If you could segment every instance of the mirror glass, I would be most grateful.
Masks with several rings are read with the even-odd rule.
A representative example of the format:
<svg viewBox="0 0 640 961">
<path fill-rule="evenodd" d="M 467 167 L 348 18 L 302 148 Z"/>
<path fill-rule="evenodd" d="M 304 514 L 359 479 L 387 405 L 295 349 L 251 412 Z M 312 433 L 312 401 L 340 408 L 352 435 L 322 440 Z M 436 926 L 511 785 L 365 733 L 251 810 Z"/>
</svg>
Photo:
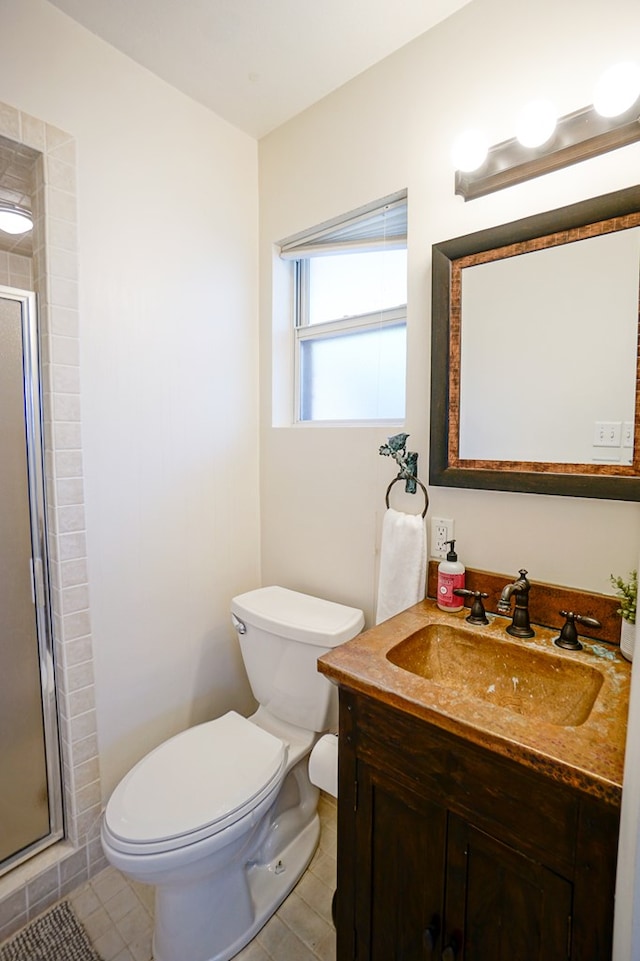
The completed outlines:
<svg viewBox="0 0 640 961">
<path fill-rule="evenodd" d="M 430 482 L 437 485 L 545 492 L 635 500 L 640 498 L 640 466 L 634 443 L 638 404 L 638 305 L 640 281 L 640 187 L 631 189 L 434 246 L 433 271 L 432 408 Z"/>
<path fill-rule="evenodd" d="M 459 454 L 461 459 L 579 463 L 602 460 L 632 462 L 632 446 L 622 447 L 622 440 L 630 441 L 630 430 L 615 448 L 599 446 L 601 424 L 632 424 L 634 418 L 638 311 L 638 277 L 640 273 L 640 226 L 628 230 L 466 267 L 462 270 L 461 287 L 460 431 Z M 517 403 L 526 398 L 536 398 L 536 403 Z"/>
</svg>

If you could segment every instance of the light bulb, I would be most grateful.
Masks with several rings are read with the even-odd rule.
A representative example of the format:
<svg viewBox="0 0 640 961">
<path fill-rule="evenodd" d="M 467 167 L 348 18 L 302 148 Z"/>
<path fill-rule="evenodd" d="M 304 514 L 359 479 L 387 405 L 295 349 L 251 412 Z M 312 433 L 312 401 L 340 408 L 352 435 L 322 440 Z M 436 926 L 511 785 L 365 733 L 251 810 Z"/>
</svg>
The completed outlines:
<svg viewBox="0 0 640 961">
<path fill-rule="evenodd" d="M 534 148 L 544 144 L 552 137 L 557 121 L 557 111 L 553 104 L 545 100 L 535 100 L 526 105 L 521 111 L 517 119 L 516 128 L 516 135 L 519 142 L 525 147 Z"/>
<path fill-rule="evenodd" d="M 22 209 L 8 204 L 0 204 L 0 230 L 6 233 L 13 234 L 17 234 L 24 233 L 32 229 L 33 223 L 28 211 Z"/>
<path fill-rule="evenodd" d="M 487 156 L 489 147 L 487 135 L 482 131 L 475 129 L 469 129 L 458 136 L 452 147 L 451 156 L 455 168 L 463 172 L 471 172 L 479 168 L 484 162 Z"/>
<path fill-rule="evenodd" d="M 597 82 L 594 93 L 594 108 L 602 117 L 614 117 L 624 113 L 634 104 L 640 94 L 640 66 L 633 62 L 622 62 L 607 69 Z"/>
</svg>

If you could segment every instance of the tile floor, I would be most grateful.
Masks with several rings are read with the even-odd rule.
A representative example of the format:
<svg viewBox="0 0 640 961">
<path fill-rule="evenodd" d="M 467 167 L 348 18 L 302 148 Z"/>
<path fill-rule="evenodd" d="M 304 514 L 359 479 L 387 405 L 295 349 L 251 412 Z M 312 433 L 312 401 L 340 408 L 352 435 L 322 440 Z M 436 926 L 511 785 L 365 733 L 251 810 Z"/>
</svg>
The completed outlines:
<svg viewBox="0 0 640 961">
<path fill-rule="evenodd" d="M 237 961 L 335 961 L 335 933 L 331 918 L 331 903 L 335 886 L 336 862 L 336 804 L 334 799 L 322 793 L 320 801 L 321 834 L 319 846 L 308 869 L 276 913 L 254 939 L 236 957 Z M 68 897 L 103 961 L 152 961 L 151 938 L 153 922 L 153 889 L 130 881 L 110 866 Z"/>
</svg>

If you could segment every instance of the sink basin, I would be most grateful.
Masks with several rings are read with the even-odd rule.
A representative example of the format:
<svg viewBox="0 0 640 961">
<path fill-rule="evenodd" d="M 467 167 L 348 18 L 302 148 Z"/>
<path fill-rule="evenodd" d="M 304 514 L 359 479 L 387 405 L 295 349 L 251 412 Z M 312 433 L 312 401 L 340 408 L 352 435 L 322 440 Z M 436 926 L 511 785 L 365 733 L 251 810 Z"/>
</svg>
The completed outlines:
<svg viewBox="0 0 640 961">
<path fill-rule="evenodd" d="M 389 661 L 402 669 L 446 688 L 464 698 L 472 697 L 523 716 L 561 726 L 580 726 L 589 717 L 603 682 L 603 676 L 597 669 L 564 656 L 446 624 L 432 623 L 410 635 L 389 650 L 386 656 Z"/>
</svg>

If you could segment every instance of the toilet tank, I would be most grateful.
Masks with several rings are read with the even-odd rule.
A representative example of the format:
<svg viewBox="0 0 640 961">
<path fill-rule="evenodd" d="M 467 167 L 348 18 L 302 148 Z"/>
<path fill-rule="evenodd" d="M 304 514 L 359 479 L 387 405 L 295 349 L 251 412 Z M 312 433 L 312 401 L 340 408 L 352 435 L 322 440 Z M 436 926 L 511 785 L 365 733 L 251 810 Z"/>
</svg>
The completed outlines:
<svg viewBox="0 0 640 961">
<path fill-rule="evenodd" d="M 321 732 L 334 728 L 337 721 L 337 691 L 334 685 L 316 670 L 318 657 L 358 634 L 364 626 L 364 614 L 360 610 L 277 586 L 268 586 L 236 596 L 231 601 L 232 619 L 238 633 L 242 655 L 251 687 L 256 700 L 275 717 L 310 731 Z"/>
</svg>

